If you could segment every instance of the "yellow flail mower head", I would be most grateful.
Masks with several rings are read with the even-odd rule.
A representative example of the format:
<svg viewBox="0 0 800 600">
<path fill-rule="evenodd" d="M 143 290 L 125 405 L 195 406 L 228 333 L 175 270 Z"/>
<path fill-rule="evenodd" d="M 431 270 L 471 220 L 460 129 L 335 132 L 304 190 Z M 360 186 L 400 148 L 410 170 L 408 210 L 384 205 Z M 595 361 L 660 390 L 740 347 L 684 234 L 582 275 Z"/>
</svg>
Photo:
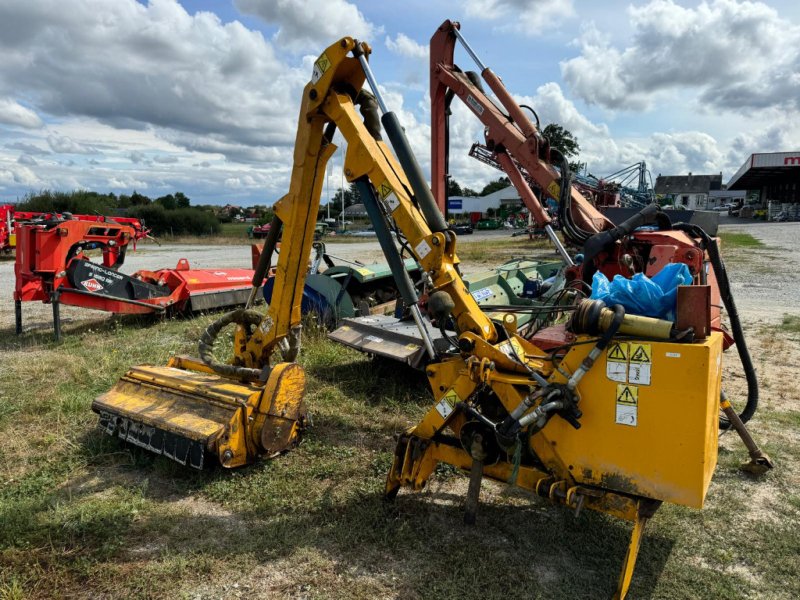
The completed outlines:
<svg viewBox="0 0 800 600">
<path fill-rule="evenodd" d="M 289 192 L 273 206 L 275 214 L 253 277 L 251 293 L 245 308 L 224 315 L 206 329 L 199 346 L 200 360 L 174 356 L 166 367 L 140 366 L 132 368 L 110 391 L 93 401 L 92 409 L 100 415 L 100 427 L 109 434 L 192 467 L 201 468 L 208 456 L 215 456 L 224 467 L 236 467 L 253 461 L 257 456 L 274 456 L 298 443 L 306 420 L 304 405 L 305 378 L 303 368 L 294 361 L 300 348 L 301 306 L 308 261 L 312 248 L 323 179 L 317 174 L 326 172 L 326 164 L 337 148 L 331 143 L 330 119 L 321 107 L 330 90 L 345 89 L 357 92 L 362 88 L 365 76 L 357 58 L 349 55 L 357 45 L 353 38 L 343 38 L 326 49 L 315 64 L 314 72 L 304 91 Z M 275 269 L 271 303 L 266 315 L 251 309 L 272 263 L 272 257 L 283 230 L 282 246 Z M 236 324 L 232 364 L 221 364 L 213 360 L 211 348 L 222 327 Z M 368 52 L 368 46 L 362 45 L 362 53 Z"/>
<path fill-rule="evenodd" d="M 275 456 L 299 443 L 306 417 L 303 403 L 305 376 L 302 367 L 295 363 L 280 363 L 273 368 L 266 384 L 235 381 L 215 374 L 203 363 L 184 357 L 173 357 L 165 367 L 143 365 L 130 369 L 110 391 L 97 398 L 91 408 L 98 414 L 101 429 L 111 435 L 152 452 L 166 456 L 182 464 L 199 469 L 203 468 L 207 456 L 216 456 L 224 467 L 237 467 L 251 462 L 258 456 Z"/>
</svg>

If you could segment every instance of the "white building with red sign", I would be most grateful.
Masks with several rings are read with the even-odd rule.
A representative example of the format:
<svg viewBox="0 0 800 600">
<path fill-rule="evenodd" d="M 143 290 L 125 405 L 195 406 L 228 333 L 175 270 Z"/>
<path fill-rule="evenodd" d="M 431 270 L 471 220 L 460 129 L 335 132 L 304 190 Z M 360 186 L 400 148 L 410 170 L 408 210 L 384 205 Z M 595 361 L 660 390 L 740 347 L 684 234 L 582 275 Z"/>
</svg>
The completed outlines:
<svg viewBox="0 0 800 600">
<path fill-rule="evenodd" d="M 793 152 L 753 153 L 728 182 L 727 190 L 745 190 L 749 192 L 758 192 L 760 207 L 768 209 L 771 219 L 780 214 L 788 215 L 792 221 L 800 217 L 800 151 Z"/>
</svg>

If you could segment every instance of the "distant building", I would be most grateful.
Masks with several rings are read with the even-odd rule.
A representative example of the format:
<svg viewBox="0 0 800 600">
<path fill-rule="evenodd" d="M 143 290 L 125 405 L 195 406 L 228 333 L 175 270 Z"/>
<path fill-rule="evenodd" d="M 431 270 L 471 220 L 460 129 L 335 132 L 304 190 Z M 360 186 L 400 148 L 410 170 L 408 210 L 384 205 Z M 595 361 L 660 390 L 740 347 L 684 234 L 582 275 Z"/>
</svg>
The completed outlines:
<svg viewBox="0 0 800 600">
<path fill-rule="evenodd" d="M 522 206 L 522 201 L 518 192 L 513 186 L 509 186 L 482 197 L 452 196 L 448 198 L 448 215 L 455 217 L 477 213 L 485 216 L 490 209 L 497 211 L 502 207 L 506 207 L 514 209 Z"/>
<path fill-rule="evenodd" d="M 669 200 L 673 204 L 691 210 L 700 210 L 705 209 L 711 191 L 718 191 L 722 189 L 722 173 L 711 175 L 695 175 L 690 172 L 687 176 L 665 176 L 658 174 L 655 185 L 655 192 L 657 196 L 661 196 Z"/>
<path fill-rule="evenodd" d="M 354 204 L 345 208 L 344 213 L 345 218 L 360 218 L 369 216 L 363 203 L 357 203 L 359 204 Z"/>
<path fill-rule="evenodd" d="M 734 205 L 741 204 L 744 202 L 746 195 L 746 191 L 742 190 L 734 190 L 725 189 L 721 190 L 711 190 L 709 193 L 706 205 L 706 209 L 709 210 L 725 205 Z"/>
<path fill-rule="evenodd" d="M 769 211 L 769 218 L 774 218 L 782 212 L 794 219 L 800 218 L 800 151 L 792 152 L 758 153 L 751 155 L 728 182 L 727 188 L 731 190 L 741 190 L 747 193 L 747 197 L 754 199 L 748 203 Z"/>
</svg>

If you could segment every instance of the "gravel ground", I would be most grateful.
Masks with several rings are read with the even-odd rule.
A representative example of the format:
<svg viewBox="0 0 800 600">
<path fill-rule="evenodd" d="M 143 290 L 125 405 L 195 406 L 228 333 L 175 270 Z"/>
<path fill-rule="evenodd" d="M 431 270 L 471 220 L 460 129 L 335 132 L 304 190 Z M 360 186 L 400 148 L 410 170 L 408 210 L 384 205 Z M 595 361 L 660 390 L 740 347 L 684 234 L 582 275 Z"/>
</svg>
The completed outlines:
<svg viewBox="0 0 800 600">
<path fill-rule="evenodd" d="M 797 278 L 800 273 L 800 247 L 797 242 L 800 235 L 800 223 L 757 223 L 726 223 L 721 226 L 721 231 L 734 231 L 748 233 L 765 244 L 763 248 L 738 249 L 727 253 L 724 244 L 721 250 L 724 258 L 730 254 L 727 265 L 737 307 L 745 321 L 780 321 L 784 314 L 800 314 L 800 285 Z"/>
<path fill-rule="evenodd" d="M 765 248 L 749 249 L 737 249 L 728 253 L 723 247 L 723 256 L 728 256 L 729 272 L 740 312 L 746 321 L 777 321 L 786 313 L 800 314 L 800 286 L 796 283 L 800 270 L 800 247 L 795 243 L 800 231 L 799 223 L 745 223 L 736 222 L 721 224 L 721 231 L 742 231 L 750 234 L 765 243 Z M 178 245 L 145 243 L 139 245 L 137 252 L 129 252 L 126 261 L 121 270 L 128 274 L 140 269 L 152 270 L 174 266 L 180 258 L 187 258 L 193 268 L 247 268 L 251 266 L 249 245 Z M 0 258 L 0 335 L 13 334 L 14 316 L 12 295 L 14 284 L 14 257 Z M 326 242 L 327 251 L 334 256 L 367 264 L 380 261 L 382 256 L 376 240 L 372 239 L 361 242 Z M 26 329 L 51 327 L 51 306 L 38 303 L 25 303 L 23 307 L 23 321 Z M 111 317 L 107 314 L 64 305 L 61 318 L 64 323 L 100 321 Z M 508 239 L 508 231 L 477 232 L 469 237 L 468 242 L 489 239 Z"/>
</svg>

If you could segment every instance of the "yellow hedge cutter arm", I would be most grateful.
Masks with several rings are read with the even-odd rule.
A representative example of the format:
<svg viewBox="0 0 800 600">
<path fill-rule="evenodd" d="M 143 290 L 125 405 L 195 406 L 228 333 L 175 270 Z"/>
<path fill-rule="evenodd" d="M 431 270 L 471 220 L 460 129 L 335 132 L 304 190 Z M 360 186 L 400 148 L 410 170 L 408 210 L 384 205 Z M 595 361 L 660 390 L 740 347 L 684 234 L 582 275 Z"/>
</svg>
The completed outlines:
<svg viewBox="0 0 800 600">
<path fill-rule="evenodd" d="M 200 360 L 174 356 L 166 367 L 144 365 L 132 368 L 113 389 L 96 399 L 91 408 L 100 415 L 100 426 L 111 435 L 200 469 L 208 455 L 216 456 L 224 467 L 236 467 L 250 462 L 260 455 L 274 455 L 298 442 L 305 418 L 303 399 L 305 380 L 303 370 L 295 361 L 300 345 L 302 291 L 327 162 L 337 149 L 331 142 L 337 126 L 347 142 L 346 176 L 359 187 L 404 297 L 433 357 L 433 348 L 417 304 L 417 295 L 388 230 L 385 215 L 390 214 L 438 285 L 453 301 L 460 331 L 471 331 L 479 339 L 493 340 L 494 328 L 465 288 L 455 268 L 454 235 L 445 233 L 446 225 L 431 199 L 427 205 L 414 201 L 406 175 L 381 138 L 375 98 L 362 89 L 365 78 L 362 63 L 370 48 L 346 37 L 326 50 L 316 62 L 311 80 L 303 92 L 289 192 L 274 206 L 275 217 L 253 279 L 253 289 L 247 307 L 227 314 L 207 328 L 199 345 Z M 268 270 L 281 231 L 284 235 L 277 264 L 272 302 L 266 315 L 250 308 Z M 232 365 L 216 362 L 210 350 L 220 330 L 227 324 L 237 324 Z M 435 233 L 427 226 L 429 220 L 436 223 Z M 365 120 L 357 115 L 357 105 Z"/>
</svg>

